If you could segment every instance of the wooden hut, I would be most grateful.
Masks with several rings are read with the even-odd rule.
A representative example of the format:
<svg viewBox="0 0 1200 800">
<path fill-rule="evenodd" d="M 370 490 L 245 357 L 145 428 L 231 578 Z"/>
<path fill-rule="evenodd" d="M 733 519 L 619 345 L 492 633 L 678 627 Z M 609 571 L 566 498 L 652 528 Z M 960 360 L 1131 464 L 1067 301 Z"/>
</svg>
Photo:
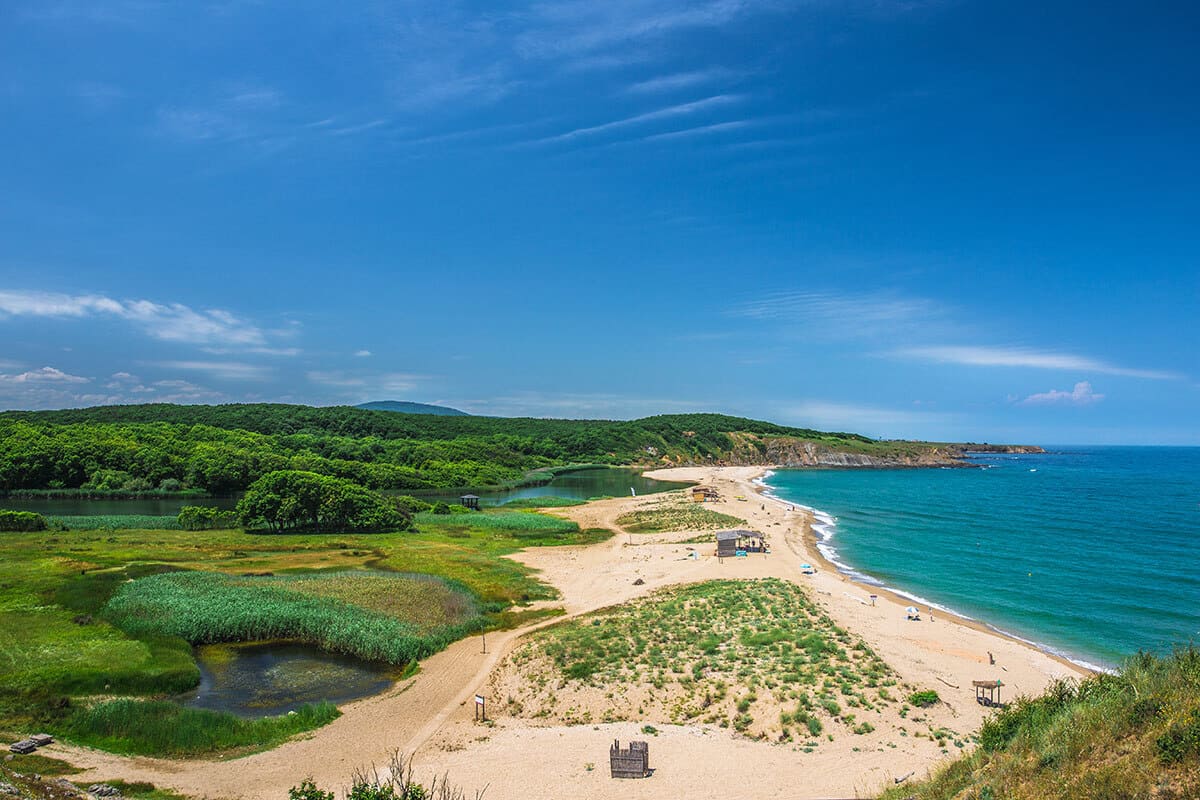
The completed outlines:
<svg viewBox="0 0 1200 800">
<path fill-rule="evenodd" d="M 982 681 L 976 680 L 972 682 L 975 689 L 975 698 L 977 703 L 986 706 L 1002 706 L 999 694 L 999 689 L 1004 684 L 999 680 L 986 680 Z"/>
<path fill-rule="evenodd" d="M 714 489 L 710 487 L 700 486 L 696 486 L 691 489 L 692 502 L 714 502 L 719 501 L 720 497 L 718 492 Z"/>
<path fill-rule="evenodd" d="M 716 533 L 717 553 L 718 557 L 732 557 L 736 555 L 740 541 L 740 532 L 735 530 L 719 531 Z"/>
<path fill-rule="evenodd" d="M 610 748 L 610 772 L 612 778 L 645 778 L 651 774 L 648 757 L 648 743 L 644 741 L 630 741 L 628 749 L 622 749 L 619 744 L 619 740 L 615 740 Z"/>
<path fill-rule="evenodd" d="M 472 494 L 466 494 L 461 496 L 460 497 L 460 504 L 468 509 L 479 510 L 480 497 Z"/>
</svg>

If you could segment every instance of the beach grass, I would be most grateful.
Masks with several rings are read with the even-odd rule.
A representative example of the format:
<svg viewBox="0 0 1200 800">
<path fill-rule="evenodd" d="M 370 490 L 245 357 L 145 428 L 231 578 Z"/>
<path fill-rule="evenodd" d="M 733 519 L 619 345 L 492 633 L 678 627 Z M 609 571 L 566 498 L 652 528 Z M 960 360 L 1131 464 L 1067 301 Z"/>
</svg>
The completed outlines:
<svg viewBox="0 0 1200 800">
<path fill-rule="evenodd" d="M 189 708 L 167 701 L 122 698 L 97 703 L 77 710 L 68 717 L 63 728 L 64 734 L 77 743 L 121 754 L 190 757 L 236 751 L 240 754 L 271 748 L 297 734 L 318 728 L 336 719 L 341 714 L 331 702 L 307 705 L 287 714 L 257 719 L 245 719 L 228 713 Z"/>
<path fill-rule="evenodd" d="M 1140 798 L 1200 798 L 1200 649 L 1187 645 L 1164 657 L 1143 653 L 1129 659 L 1117 675 L 1099 674 L 1081 681 L 1061 680 L 1037 697 L 1021 697 L 987 719 L 979 733 L 979 748 L 942 768 L 928 780 L 884 791 L 883 800 L 949 800 L 953 798 L 1010 798 L 1014 800 Z"/>
<path fill-rule="evenodd" d="M 510 656 L 507 707 L 511 713 L 575 724 L 629 720 L 665 723 L 706 723 L 728 728 L 750 737 L 784 741 L 824 733 L 863 734 L 882 708 L 898 702 L 885 689 L 898 683 L 895 673 L 863 642 L 834 624 L 796 585 L 776 579 L 719 580 L 656 592 L 648 597 L 571 620 L 534 633 Z"/>
<path fill-rule="evenodd" d="M 623 530 L 632 533 L 650 533 L 725 529 L 747 526 L 746 520 L 734 516 L 711 510 L 675 494 L 660 500 L 650 507 L 627 512 L 617 517 L 616 522 Z"/>
</svg>

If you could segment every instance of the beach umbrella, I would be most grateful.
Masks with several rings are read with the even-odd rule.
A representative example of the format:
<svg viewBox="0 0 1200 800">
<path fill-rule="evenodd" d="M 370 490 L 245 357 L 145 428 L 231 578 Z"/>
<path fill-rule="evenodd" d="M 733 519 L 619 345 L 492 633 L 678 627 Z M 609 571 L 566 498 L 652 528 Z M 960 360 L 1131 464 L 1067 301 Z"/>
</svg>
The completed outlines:
<svg viewBox="0 0 1200 800">
<path fill-rule="evenodd" d="M 907 615 L 916 615 L 919 613 L 919 609 L 914 606 L 908 606 L 905 610 Z"/>
</svg>

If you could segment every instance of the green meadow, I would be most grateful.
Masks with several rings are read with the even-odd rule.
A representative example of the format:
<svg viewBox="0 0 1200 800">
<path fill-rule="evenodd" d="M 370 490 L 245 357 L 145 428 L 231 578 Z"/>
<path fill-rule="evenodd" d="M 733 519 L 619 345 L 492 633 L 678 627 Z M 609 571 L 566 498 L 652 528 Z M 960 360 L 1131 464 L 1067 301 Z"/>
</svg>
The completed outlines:
<svg viewBox="0 0 1200 800">
<path fill-rule="evenodd" d="M 396 533 L 263 535 L 232 531 L 109 529 L 0 534 L 0 732 L 18 733 L 40 728 L 70 740 L 131 753 L 183 755 L 240 751 L 251 741 L 261 748 L 332 719 L 337 711 L 315 706 L 276 721 L 249 721 L 158 701 L 195 686 L 200 678 L 190 647 L 204 642 L 290 639 L 366 659 L 408 665 L 474 630 L 510 625 L 557 612 L 522 610 L 529 601 L 555 599 L 556 592 L 521 564 L 502 556 L 526 547 L 585 543 L 606 538 L 610 531 L 581 531 L 574 523 L 525 511 L 419 516 L 416 529 Z"/>
</svg>

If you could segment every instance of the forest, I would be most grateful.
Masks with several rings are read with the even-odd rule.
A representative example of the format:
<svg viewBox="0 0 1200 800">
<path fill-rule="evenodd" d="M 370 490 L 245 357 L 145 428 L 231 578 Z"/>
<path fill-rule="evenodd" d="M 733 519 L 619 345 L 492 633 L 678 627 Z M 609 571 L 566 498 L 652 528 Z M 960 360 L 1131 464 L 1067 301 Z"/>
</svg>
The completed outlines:
<svg viewBox="0 0 1200 800">
<path fill-rule="evenodd" d="M 830 446 L 871 447 L 874 441 L 854 434 L 829 433 L 716 414 L 663 415 L 627 421 L 508 418 L 408 414 L 343 407 L 317 407 L 277 404 L 196 405 L 146 404 L 44 412 L 14 411 L 0 413 L 0 492 L 79 492 L 115 496 L 162 492 L 200 492 L 217 495 L 241 491 L 266 474 L 282 470 L 297 470 L 348 480 L 367 488 L 411 490 L 509 485 L 529 480 L 529 472 L 572 464 L 618 464 L 711 463 L 727 457 L 735 445 L 731 433 L 816 440 Z"/>
</svg>

